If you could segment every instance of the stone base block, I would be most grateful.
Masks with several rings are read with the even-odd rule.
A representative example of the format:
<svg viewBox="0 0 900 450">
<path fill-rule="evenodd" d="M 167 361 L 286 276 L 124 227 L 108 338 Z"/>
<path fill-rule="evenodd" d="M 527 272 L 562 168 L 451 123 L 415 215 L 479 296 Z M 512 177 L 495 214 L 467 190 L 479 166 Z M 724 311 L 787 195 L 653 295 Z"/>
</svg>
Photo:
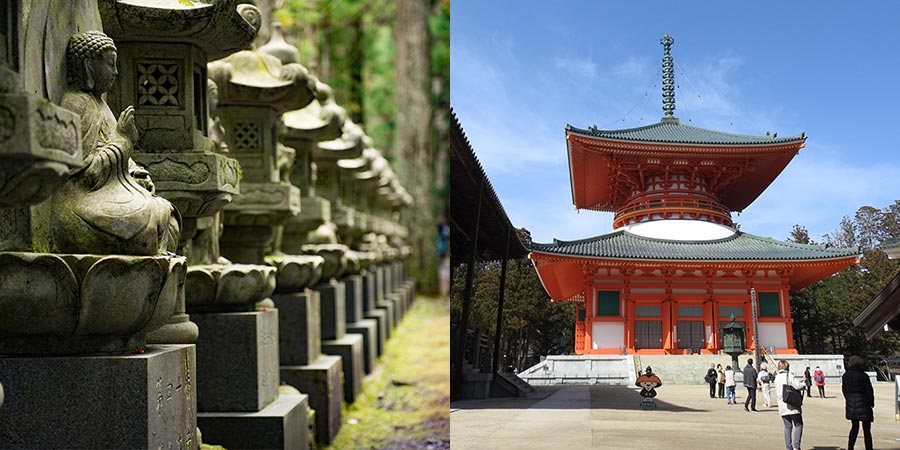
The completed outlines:
<svg viewBox="0 0 900 450">
<path fill-rule="evenodd" d="M 193 448 L 196 444 L 196 384 L 197 378 L 195 345 L 159 345 L 147 346 L 144 353 L 116 356 L 0 357 L 0 376 L 6 396 L 0 414 L 0 448 Z"/>
<path fill-rule="evenodd" d="M 345 318 L 348 323 L 357 321 L 362 319 L 363 307 L 363 277 L 360 275 L 348 275 L 341 279 L 345 287 Z"/>
<path fill-rule="evenodd" d="M 322 445 L 330 444 L 340 429 L 341 421 L 342 377 L 341 358 L 337 356 L 322 355 L 315 361 L 308 365 L 300 366 L 282 366 L 280 370 L 282 382 L 298 389 L 309 396 L 309 404 L 316 412 L 316 442 Z"/>
<path fill-rule="evenodd" d="M 279 355 L 281 366 L 296 366 L 305 365 L 317 359 L 321 355 L 320 316 L 320 302 L 319 293 L 311 290 L 296 293 L 272 295 L 272 299 L 278 309 L 279 317 Z"/>
<path fill-rule="evenodd" d="M 386 302 L 391 302 L 394 308 L 393 311 L 394 314 L 393 319 L 394 319 L 393 326 L 395 328 L 398 326 L 403 316 L 402 311 L 402 303 L 400 295 L 396 293 L 392 293 L 386 297 Z"/>
<path fill-rule="evenodd" d="M 320 294 L 321 316 L 321 336 L 322 340 L 342 339 L 346 331 L 345 327 L 346 319 L 345 307 L 346 305 L 346 293 L 344 283 L 336 280 L 331 280 L 330 282 L 321 284 L 314 288 Z"/>
<path fill-rule="evenodd" d="M 415 301 L 416 293 L 416 284 L 414 280 L 405 280 L 404 285 L 407 289 L 407 304 L 411 307 L 413 302 Z"/>
<path fill-rule="evenodd" d="M 373 319 L 363 319 L 356 322 L 347 324 L 347 328 L 348 334 L 352 333 L 361 335 L 363 339 L 363 362 L 364 370 L 366 374 L 372 373 L 377 357 L 377 340 L 378 338 L 377 321 Z"/>
<path fill-rule="evenodd" d="M 399 310 L 399 317 L 401 318 L 405 316 L 407 308 L 406 299 L 406 295 L 402 286 L 398 286 L 394 291 L 395 304 Z"/>
<path fill-rule="evenodd" d="M 364 318 L 371 320 L 375 320 L 377 328 L 376 333 L 376 354 L 379 356 L 384 353 L 386 341 L 389 335 L 389 329 L 387 319 L 387 314 L 385 310 L 375 308 L 371 311 L 364 313 Z"/>
<path fill-rule="evenodd" d="M 322 341 L 322 350 L 327 354 L 337 355 L 341 356 L 342 362 L 344 394 L 344 398 L 347 403 L 353 403 L 356 397 L 362 391 L 362 381 L 364 374 L 363 349 L 363 339 L 362 335 L 356 334 L 346 334 L 342 339 L 336 340 Z"/>
<path fill-rule="evenodd" d="M 400 314 L 401 318 L 405 315 L 408 309 L 407 296 L 406 290 L 404 286 L 400 286 L 395 290 L 395 294 L 397 298 L 398 302 L 400 306 Z"/>
<path fill-rule="evenodd" d="M 411 295 L 412 287 L 405 283 L 401 285 L 401 289 L 402 297 L 404 305 L 404 314 L 408 311 L 411 306 L 412 302 L 412 297 Z"/>
<path fill-rule="evenodd" d="M 393 331 L 397 324 L 397 322 L 395 319 L 395 308 L 393 302 L 387 298 L 384 300 L 376 303 L 376 307 L 381 310 L 385 311 L 386 321 L 386 337 L 390 338 Z"/>
<path fill-rule="evenodd" d="M 226 313 L 199 313 L 190 315 L 199 328 L 200 335 L 197 341 L 197 402 L 198 410 L 204 412 L 255 412 L 261 410 L 278 397 L 279 376 L 278 309 L 272 309 L 265 311 Z"/>
<path fill-rule="evenodd" d="M 308 425 L 309 409 L 308 395 L 281 395 L 259 412 L 234 412 L 198 413 L 197 423 L 203 434 L 204 443 L 219 445 L 231 450 L 240 449 L 309 449 Z"/>
<path fill-rule="evenodd" d="M 363 307 L 363 311 L 367 312 L 375 309 L 376 295 L 377 274 L 373 271 L 369 270 L 363 277 L 362 295 Z"/>
</svg>

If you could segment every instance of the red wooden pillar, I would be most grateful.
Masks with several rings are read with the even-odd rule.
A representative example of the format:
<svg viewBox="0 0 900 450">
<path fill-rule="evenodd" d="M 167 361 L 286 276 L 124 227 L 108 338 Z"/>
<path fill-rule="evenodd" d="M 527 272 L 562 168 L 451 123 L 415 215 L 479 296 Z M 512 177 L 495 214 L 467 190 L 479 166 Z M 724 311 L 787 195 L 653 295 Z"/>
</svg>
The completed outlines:
<svg viewBox="0 0 900 450">
<path fill-rule="evenodd" d="M 743 294 L 746 298 L 743 304 L 744 306 L 745 340 L 746 351 L 751 352 L 753 351 L 754 338 L 756 331 L 753 327 L 753 311 L 750 296 L 750 290 L 753 286 L 748 278 L 745 295 Z"/>
<path fill-rule="evenodd" d="M 592 336 L 593 326 L 593 322 L 596 314 L 595 309 L 595 301 L 592 288 L 593 282 L 592 278 L 596 270 L 589 264 L 582 265 L 584 302 L 586 313 L 584 328 L 584 350 L 586 354 L 594 353 Z"/>
<path fill-rule="evenodd" d="M 671 278 L 673 271 L 666 268 L 663 272 L 665 276 L 666 286 L 666 296 L 661 306 L 662 322 L 662 332 L 663 348 L 667 354 L 674 353 L 677 346 L 674 338 L 673 329 L 673 304 Z"/>
<path fill-rule="evenodd" d="M 624 300 L 623 304 L 624 332 L 623 344 L 626 349 L 626 353 L 635 353 L 634 332 L 635 325 L 634 320 L 634 304 L 631 298 L 630 280 L 627 280 L 623 288 L 623 296 Z"/>
<path fill-rule="evenodd" d="M 788 349 L 793 350 L 795 347 L 792 327 L 793 321 L 790 308 L 790 288 L 789 279 L 785 279 L 784 284 L 779 293 L 784 308 L 783 315 L 785 323 L 786 337 Z"/>
<path fill-rule="evenodd" d="M 717 339 L 718 333 L 716 328 L 714 300 L 712 295 L 708 295 L 706 300 L 704 300 L 703 305 L 704 336 L 705 340 L 704 350 L 700 353 L 707 354 L 716 354 L 718 343 Z M 709 335 L 706 334 L 706 328 L 709 327 Z"/>
</svg>

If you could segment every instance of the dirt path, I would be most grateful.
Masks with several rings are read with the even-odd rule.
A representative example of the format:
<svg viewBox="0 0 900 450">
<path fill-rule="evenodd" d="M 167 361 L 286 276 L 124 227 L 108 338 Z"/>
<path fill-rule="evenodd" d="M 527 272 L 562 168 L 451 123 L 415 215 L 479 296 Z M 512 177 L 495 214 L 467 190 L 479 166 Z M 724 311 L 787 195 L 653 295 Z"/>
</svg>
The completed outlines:
<svg viewBox="0 0 900 450">
<path fill-rule="evenodd" d="M 390 338 L 376 370 L 365 380 L 362 394 L 344 412 L 344 425 L 330 449 L 373 449 L 377 448 L 437 450 L 450 448 L 449 405 L 449 300 L 419 297 Z"/>
</svg>

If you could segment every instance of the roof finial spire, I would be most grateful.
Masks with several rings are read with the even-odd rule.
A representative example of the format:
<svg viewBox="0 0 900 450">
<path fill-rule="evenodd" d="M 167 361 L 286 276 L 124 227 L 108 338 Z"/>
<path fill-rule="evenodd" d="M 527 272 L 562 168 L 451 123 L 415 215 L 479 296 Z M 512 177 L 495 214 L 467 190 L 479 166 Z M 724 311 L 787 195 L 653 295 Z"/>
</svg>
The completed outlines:
<svg viewBox="0 0 900 450">
<path fill-rule="evenodd" d="M 673 114 L 675 109 L 675 94 L 674 71 L 674 63 L 670 51 L 671 47 L 674 42 L 674 38 L 667 33 L 660 39 L 660 43 L 664 46 L 664 55 L 662 59 L 662 71 L 663 79 L 662 83 L 663 97 L 662 103 L 663 103 L 664 118 L 674 118 Z"/>
</svg>

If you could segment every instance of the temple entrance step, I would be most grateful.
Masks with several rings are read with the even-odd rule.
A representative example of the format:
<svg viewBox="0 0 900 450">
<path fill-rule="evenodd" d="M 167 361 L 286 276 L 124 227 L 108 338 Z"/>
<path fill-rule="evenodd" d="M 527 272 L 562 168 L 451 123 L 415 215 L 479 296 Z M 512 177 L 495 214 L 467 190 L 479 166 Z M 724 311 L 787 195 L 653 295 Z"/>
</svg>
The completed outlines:
<svg viewBox="0 0 900 450">
<path fill-rule="evenodd" d="M 535 393 L 535 388 L 520 378 L 514 373 L 498 373 L 494 378 L 494 383 L 492 387 L 491 394 L 493 396 L 500 396 L 500 391 L 509 394 L 508 396 L 526 397 Z"/>
<path fill-rule="evenodd" d="M 517 374 L 517 376 L 532 386 L 545 385 L 579 384 L 633 385 L 636 379 L 632 355 L 573 355 L 561 356 L 551 355 L 536 365 Z"/>
</svg>

